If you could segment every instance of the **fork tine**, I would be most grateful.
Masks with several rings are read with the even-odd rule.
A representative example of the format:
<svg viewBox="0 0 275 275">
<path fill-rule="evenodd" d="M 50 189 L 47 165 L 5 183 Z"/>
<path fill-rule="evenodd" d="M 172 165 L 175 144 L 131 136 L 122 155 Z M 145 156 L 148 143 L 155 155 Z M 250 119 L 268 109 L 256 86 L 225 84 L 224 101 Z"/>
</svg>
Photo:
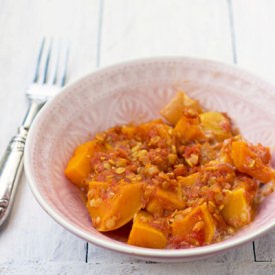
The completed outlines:
<svg viewBox="0 0 275 275">
<path fill-rule="evenodd" d="M 38 78 L 40 65 L 43 51 L 45 43 L 45 37 L 44 37 L 41 42 L 41 45 L 40 46 L 38 55 L 37 60 L 35 71 L 34 78 L 33 77 L 33 82 L 37 82 Z"/>
<path fill-rule="evenodd" d="M 43 47 L 41 51 L 41 56 L 38 65 L 37 75 L 35 83 L 43 84 L 46 82 L 48 69 L 49 65 L 50 58 L 51 54 L 52 45 L 52 41 L 44 38 Z"/>
<path fill-rule="evenodd" d="M 60 64 L 59 64 L 61 67 L 59 71 L 60 71 L 59 79 L 56 81 L 56 85 L 63 86 L 64 86 L 66 80 L 67 68 L 68 61 L 69 55 L 69 48 L 67 43 L 63 43 L 63 47 L 64 49 L 60 55 Z"/>
<path fill-rule="evenodd" d="M 52 85 L 57 85 L 61 87 L 64 86 L 66 78 L 66 74 L 68 57 L 68 47 L 67 43 L 63 42 L 65 41 L 60 39 L 55 43 L 53 43 L 53 47 L 51 55 L 51 59 L 49 71 L 51 71 L 52 72 L 48 78 L 47 79 L 47 84 Z"/>
<path fill-rule="evenodd" d="M 48 71 L 51 71 L 51 75 L 50 73 L 47 80 L 47 84 L 52 85 L 54 85 L 56 82 L 58 70 L 60 59 L 60 42 L 59 40 L 56 44 L 54 40 L 53 44 L 51 56 L 51 62 L 50 67 L 53 68 Z"/>
</svg>

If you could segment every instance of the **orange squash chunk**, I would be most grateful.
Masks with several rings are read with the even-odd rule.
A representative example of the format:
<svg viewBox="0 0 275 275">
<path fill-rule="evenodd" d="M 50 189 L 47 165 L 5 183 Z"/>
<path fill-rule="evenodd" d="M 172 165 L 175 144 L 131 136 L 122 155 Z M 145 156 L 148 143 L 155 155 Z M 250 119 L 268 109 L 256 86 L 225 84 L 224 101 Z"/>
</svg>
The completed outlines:
<svg viewBox="0 0 275 275">
<path fill-rule="evenodd" d="M 157 119 L 155 120 L 141 124 L 137 127 L 137 131 L 136 135 L 141 137 L 142 139 L 147 140 L 149 141 L 149 145 L 155 144 L 156 145 L 160 139 L 164 139 L 168 142 L 172 142 L 172 138 L 170 133 L 172 132 L 172 128 L 168 125 L 164 123 L 161 119 Z M 150 133 L 154 133 L 155 141 L 155 142 L 147 139 L 149 138 L 150 139 Z"/>
<path fill-rule="evenodd" d="M 69 161 L 67 166 L 65 170 L 65 174 L 68 179 L 73 183 L 80 187 L 82 187 L 86 186 L 85 180 L 88 176 L 91 171 L 91 164 L 90 160 L 92 155 L 97 148 L 98 147 L 96 142 L 94 141 L 89 141 L 77 147 L 73 155 Z"/>
<path fill-rule="evenodd" d="M 236 228 L 239 228 L 251 222 L 252 218 L 252 211 L 251 207 L 248 203 L 245 195 L 245 191 L 243 188 L 239 188 L 229 192 L 225 199 L 224 207 L 221 212 L 221 214 L 226 223 Z"/>
<path fill-rule="evenodd" d="M 94 227 L 101 231 L 110 231 L 119 228 L 129 222 L 134 216 L 142 207 L 143 192 L 142 189 L 144 184 L 140 182 L 125 184 L 127 183 L 118 185 L 115 190 L 109 187 L 108 183 L 92 182 L 89 185 L 88 199 L 87 203 L 87 207 L 93 223 Z"/>
<path fill-rule="evenodd" d="M 185 177 L 179 177 L 178 181 L 179 179 L 180 186 L 190 186 L 196 183 L 199 178 L 199 173 L 197 172 L 198 173 L 194 173 Z"/>
<path fill-rule="evenodd" d="M 169 122 L 173 125 L 176 125 L 179 120 L 183 114 L 185 112 L 186 112 L 192 115 L 196 114 L 201 112 L 201 108 L 198 102 L 188 97 L 183 91 L 176 93 L 176 94 L 166 106 L 160 110 L 160 114 Z"/>
<path fill-rule="evenodd" d="M 183 115 L 178 121 L 174 129 L 174 134 L 180 139 L 187 142 L 196 140 L 200 139 L 204 137 L 204 135 L 202 131 L 200 126 L 199 121 L 197 118 L 190 118 Z"/>
<path fill-rule="evenodd" d="M 146 209 L 149 213 L 162 215 L 164 210 L 168 210 L 172 211 L 176 209 L 182 209 L 184 208 L 186 203 L 183 200 L 178 197 L 178 195 L 170 191 L 166 191 L 160 188 L 157 188 L 153 198 L 150 201 L 146 207 Z"/>
<path fill-rule="evenodd" d="M 135 136 L 137 131 L 137 127 L 132 125 L 125 125 L 121 127 L 121 133 L 126 135 L 129 138 L 131 138 Z"/>
<path fill-rule="evenodd" d="M 257 181 L 247 176 L 242 175 L 244 176 L 239 176 L 239 177 L 235 179 L 234 188 L 235 189 L 242 188 L 245 192 L 245 197 L 248 203 L 249 204 L 251 205 L 252 204 L 254 200 L 258 189 L 258 186 Z"/>
<path fill-rule="evenodd" d="M 206 136 L 211 137 L 219 141 L 222 141 L 232 136 L 231 129 L 231 123 L 229 119 L 224 115 L 222 113 L 216 112 L 204 112 L 206 113 L 202 113 L 199 115 L 201 123 L 202 129 Z"/>
<path fill-rule="evenodd" d="M 165 248 L 167 243 L 167 239 L 164 233 L 160 230 L 154 227 L 150 224 L 152 222 L 153 218 L 150 214 L 145 211 L 139 211 L 134 219 L 133 224 L 128 240 L 128 244 L 142 247 L 160 249 Z"/>
<path fill-rule="evenodd" d="M 148 122 L 146 122 L 141 124 L 137 126 L 137 132 L 145 132 L 145 135 L 149 131 L 154 127 L 158 127 L 160 125 L 168 126 L 160 119 L 156 119 Z"/>
<path fill-rule="evenodd" d="M 268 166 L 263 162 L 262 158 L 257 155 L 254 151 L 252 146 L 248 145 L 246 142 L 242 141 L 236 141 L 232 143 L 231 159 L 232 157 L 233 162 L 237 169 L 241 172 L 249 175 L 264 183 L 270 182 L 274 177 L 274 172 L 272 168 Z"/>
<path fill-rule="evenodd" d="M 213 239 L 216 227 L 215 223 L 211 215 L 208 210 L 206 203 L 196 207 L 188 214 L 186 216 L 182 216 L 180 210 L 176 213 L 171 226 L 172 228 L 172 235 L 190 241 L 195 243 L 193 244 L 209 244 Z"/>
<path fill-rule="evenodd" d="M 98 222 L 105 214 L 108 211 L 107 206 L 104 202 L 114 194 L 112 189 L 110 189 L 109 183 L 105 182 L 104 182 L 93 181 L 89 182 L 89 188 L 87 202 L 87 208 L 91 217 L 93 224 L 97 227 Z"/>
</svg>

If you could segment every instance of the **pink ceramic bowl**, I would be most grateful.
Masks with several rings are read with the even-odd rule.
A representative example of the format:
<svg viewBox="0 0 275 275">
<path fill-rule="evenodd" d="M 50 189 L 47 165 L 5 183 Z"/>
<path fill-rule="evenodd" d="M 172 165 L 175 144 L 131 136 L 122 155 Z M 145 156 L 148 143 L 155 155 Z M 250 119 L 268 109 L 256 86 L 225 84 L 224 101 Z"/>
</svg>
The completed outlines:
<svg viewBox="0 0 275 275">
<path fill-rule="evenodd" d="M 45 106 L 35 121 L 28 138 L 25 153 L 25 169 L 32 192 L 45 211 L 60 224 L 73 233 L 89 242 L 102 247 L 144 259 L 156 261 L 188 261 L 222 252 L 252 240 L 258 237 L 274 227 L 275 223 L 275 193 L 266 198 L 262 204 L 254 221 L 232 237 L 222 242 L 202 247 L 196 248 L 173 250 L 163 250 L 142 248 L 128 245 L 120 240 L 120 235 L 108 236 L 100 233 L 93 228 L 80 193 L 64 176 L 64 168 L 74 149 L 77 145 L 90 139 L 96 133 L 115 125 L 135 121 L 143 121 L 158 117 L 160 108 L 165 105 L 178 89 L 184 89 L 190 96 L 199 100 L 203 106 L 212 110 L 227 112 L 237 124 L 246 138 L 253 142 L 260 142 L 273 148 L 275 143 L 275 88 L 261 80 L 237 68 L 209 61 L 186 58 L 158 58 L 125 63 L 110 67 L 91 73 L 65 88 L 61 93 Z"/>
</svg>

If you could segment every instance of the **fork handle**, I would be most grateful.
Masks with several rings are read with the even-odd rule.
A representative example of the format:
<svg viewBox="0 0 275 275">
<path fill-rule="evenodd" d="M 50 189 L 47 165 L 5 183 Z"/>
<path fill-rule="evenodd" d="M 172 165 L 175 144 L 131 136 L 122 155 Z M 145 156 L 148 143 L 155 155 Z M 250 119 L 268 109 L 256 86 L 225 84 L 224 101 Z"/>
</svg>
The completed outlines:
<svg viewBox="0 0 275 275">
<path fill-rule="evenodd" d="M 23 165 L 23 157 L 25 141 L 26 141 L 27 131 L 22 129 L 21 132 L 19 129 L 19 134 L 13 137 L 10 142 L 0 162 L 0 226 L 6 221 L 8 217 L 11 210 L 14 199 L 15 193 L 17 188 Z"/>
<path fill-rule="evenodd" d="M 27 136 L 29 128 L 33 120 L 43 105 L 43 102 L 32 102 L 29 107 L 28 111 L 22 125 L 18 130 L 18 134 L 12 138 L 0 162 L 0 227 L 7 220 L 11 210 L 15 196 L 16 190 L 18 185 L 22 170 L 23 166 L 23 159 L 25 143 Z"/>
</svg>

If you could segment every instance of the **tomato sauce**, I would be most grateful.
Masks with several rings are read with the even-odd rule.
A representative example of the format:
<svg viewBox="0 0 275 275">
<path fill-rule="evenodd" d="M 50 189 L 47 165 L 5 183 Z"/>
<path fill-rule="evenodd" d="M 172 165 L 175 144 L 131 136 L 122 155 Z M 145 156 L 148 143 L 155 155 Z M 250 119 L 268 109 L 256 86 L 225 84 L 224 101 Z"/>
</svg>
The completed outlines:
<svg viewBox="0 0 275 275">
<path fill-rule="evenodd" d="M 254 145 L 246 141 L 237 133 L 229 117 L 224 113 L 204 111 L 197 102 L 181 92 L 160 111 L 166 121 L 160 119 L 137 125 L 133 124 L 116 126 L 96 135 L 93 140 L 83 145 L 72 157 L 65 171 L 66 176 L 86 194 L 86 204 L 94 227 L 103 232 L 115 230 L 130 222 L 132 227 L 128 240 L 128 244 L 146 247 L 175 249 L 201 246 L 221 241 L 253 221 L 258 205 L 262 198 L 261 185 L 273 185 L 275 172 L 270 165 L 271 154 L 269 149 L 260 144 Z M 175 112 L 175 108 L 180 108 Z"/>
</svg>

